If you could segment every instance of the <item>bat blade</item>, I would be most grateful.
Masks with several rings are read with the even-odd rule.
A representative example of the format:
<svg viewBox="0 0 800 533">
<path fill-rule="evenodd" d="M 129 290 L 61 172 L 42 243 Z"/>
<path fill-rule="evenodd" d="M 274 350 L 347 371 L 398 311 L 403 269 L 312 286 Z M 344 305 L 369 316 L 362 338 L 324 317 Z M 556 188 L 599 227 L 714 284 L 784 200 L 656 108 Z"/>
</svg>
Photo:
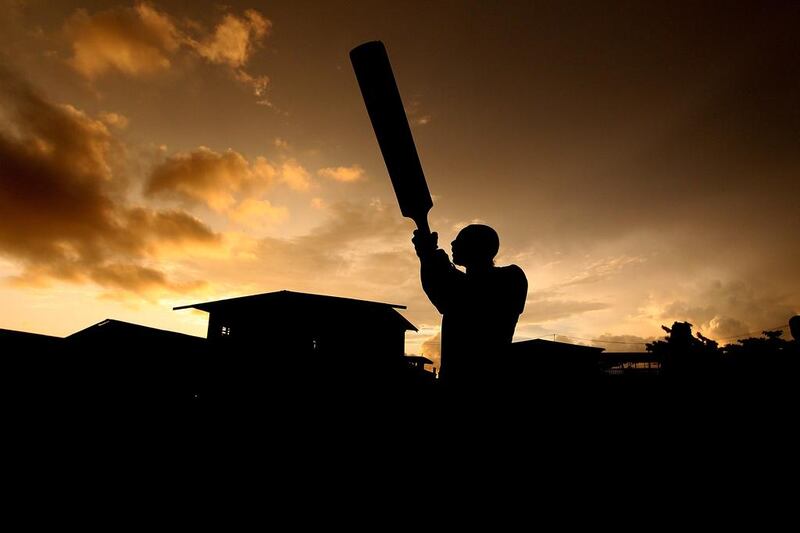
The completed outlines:
<svg viewBox="0 0 800 533">
<path fill-rule="evenodd" d="M 361 44 L 349 53 L 361 92 L 403 216 L 413 219 L 421 231 L 429 232 L 427 215 L 433 204 L 399 92 L 386 50 L 382 42 L 375 41 Z"/>
</svg>

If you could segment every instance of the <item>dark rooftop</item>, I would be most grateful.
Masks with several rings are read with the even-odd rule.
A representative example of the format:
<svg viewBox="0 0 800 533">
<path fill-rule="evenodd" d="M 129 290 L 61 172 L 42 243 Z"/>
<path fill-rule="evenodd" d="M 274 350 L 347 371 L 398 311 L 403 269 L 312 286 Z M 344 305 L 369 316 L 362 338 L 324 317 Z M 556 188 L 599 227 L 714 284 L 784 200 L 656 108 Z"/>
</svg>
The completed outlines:
<svg viewBox="0 0 800 533">
<path fill-rule="evenodd" d="M 395 304 L 324 295 L 304 293 L 283 290 L 274 292 L 246 296 L 174 307 L 173 310 L 192 308 L 211 313 L 219 311 L 247 312 L 256 311 L 266 308 L 284 308 L 304 309 L 309 308 L 321 313 L 340 313 L 344 310 L 362 313 L 381 313 L 390 312 L 394 319 L 400 320 L 407 330 L 417 331 L 417 328 L 395 310 L 400 309 L 406 309 L 406 306 Z"/>
<path fill-rule="evenodd" d="M 204 341 L 204 338 L 185 334 L 141 325 L 112 319 L 105 319 L 105 320 L 69 335 L 66 339 L 73 340 L 79 340 L 85 338 L 91 338 L 103 336 L 113 336 L 143 338 L 155 338 L 155 337 L 185 340 L 191 340 Z"/>
<path fill-rule="evenodd" d="M 205 311 L 210 311 L 215 308 L 232 305 L 276 303 L 290 299 L 299 300 L 306 299 L 310 301 L 322 301 L 361 304 L 375 306 L 388 307 L 398 309 L 406 309 L 406 306 L 401 305 L 348 298 L 297 292 L 285 290 L 272 292 L 199 303 L 174 307 L 173 310 L 177 310 L 193 308 Z"/>
<path fill-rule="evenodd" d="M 405 358 L 411 362 L 417 363 L 421 363 L 424 365 L 430 364 L 434 364 L 434 361 L 433 361 L 428 358 L 424 356 L 412 355 L 406 355 Z"/>
<path fill-rule="evenodd" d="M 541 339 L 534 339 L 533 340 L 521 341 L 512 343 L 513 349 L 517 349 L 554 352 L 591 353 L 599 354 L 605 350 L 603 347 L 586 346 Z"/>
</svg>

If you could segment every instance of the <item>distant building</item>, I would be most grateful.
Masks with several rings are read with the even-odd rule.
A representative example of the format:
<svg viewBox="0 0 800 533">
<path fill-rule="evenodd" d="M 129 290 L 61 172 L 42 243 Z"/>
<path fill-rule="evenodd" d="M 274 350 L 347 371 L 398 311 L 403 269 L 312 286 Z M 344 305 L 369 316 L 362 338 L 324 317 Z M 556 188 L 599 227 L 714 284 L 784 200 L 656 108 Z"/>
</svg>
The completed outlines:
<svg viewBox="0 0 800 533">
<path fill-rule="evenodd" d="M 174 355 L 184 351 L 201 348 L 205 343 L 203 338 L 112 319 L 106 319 L 98 323 L 70 335 L 65 339 L 67 344 L 74 350 L 85 350 L 95 352 L 102 352 L 112 355 L 121 352 L 135 352 L 142 357 L 153 355 L 152 350 Z"/>
<path fill-rule="evenodd" d="M 410 374 L 417 383 L 422 384 L 434 384 L 437 375 L 434 369 L 428 370 L 425 367 L 429 365 L 431 366 L 435 363 L 428 358 L 420 355 L 407 355 L 405 359 L 411 371 Z"/>
<path fill-rule="evenodd" d="M 546 380 L 562 378 L 570 379 L 595 376 L 599 374 L 600 368 L 600 356 L 604 349 L 597 347 L 578 345 L 541 339 L 536 339 L 512 343 L 504 374 L 516 380 Z"/>
<path fill-rule="evenodd" d="M 408 367 L 404 359 L 405 332 L 418 330 L 396 310 L 406 306 L 345 298 L 285 291 L 274 292 L 175 307 L 175 310 L 191 308 L 209 312 L 207 339 L 214 353 L 239 358 L 244 368 L 258 367 L 272 369 L 274 377 L 300 373 L 307 377 L 311 375 L 328 381 L 373 380 L 380 382 L 382 378 L 402 375 Z"/>
<path fill-rule="evenodd" d="M 0 329 L 0 382 L 4 399 L 14 401 L 7 404 L 14 411 L 26 408 L 46 409 L 50 407 L 49 403 L 55 397 L 62 404 L 64 399 L 60 397 L 58 387 L 65 374 L 65 367 L 61 364 L 63 339 L 58 337 L 4 329 Z"/>
<path fill-rule="evenodd" d="M 426 365 L 432 365 L 435 363 L 425 356 L 409 355 L 406 356 L 406 360 L 411 368 L 420 371 L 427 371 L 425 368 Z"/>
<path fill-rule="evenodd" d="M 75 382 L 74 393 L 134 403 L 170 400 L 191 400 L 199 389 L 204 371 L 204 358 L 207 342 L 202 338 L 116 320 L 107 319 L 70 335 L 64 339 L 64 352 L 71 364 L 70 374 Z"/>
<path fill-rule="evenodd" d="M 59 337 L 4 329 L 0 329 L 0 347 L 2 350 L 4 358 L 19 356 L 51 355 L 60 347 L 63 339 Z"/>
<path fill-rule="evenodd" d="M 654 354 L 647 352 L 603 352 L 600 357 L 600 368 L 605 374 L 613 376 L 658 376 L 661 370 L 661 358 Z"/>
</svg>

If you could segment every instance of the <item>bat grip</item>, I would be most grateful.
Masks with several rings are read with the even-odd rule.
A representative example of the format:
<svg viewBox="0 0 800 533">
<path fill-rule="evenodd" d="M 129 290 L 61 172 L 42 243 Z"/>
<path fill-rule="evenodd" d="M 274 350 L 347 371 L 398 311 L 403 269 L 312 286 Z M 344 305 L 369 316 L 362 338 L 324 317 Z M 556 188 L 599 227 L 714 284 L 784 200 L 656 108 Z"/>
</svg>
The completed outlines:
<svg viewBox="0 0 800 533">
<path fill-rule="evenodd" d="M 427 213 L 426 215 L 420 216 L 413 219 L 417 226 L 417 228 L 420 234 L 428 235 L 432 234 L 428 222 L 427 217 Z"/>
</svg>

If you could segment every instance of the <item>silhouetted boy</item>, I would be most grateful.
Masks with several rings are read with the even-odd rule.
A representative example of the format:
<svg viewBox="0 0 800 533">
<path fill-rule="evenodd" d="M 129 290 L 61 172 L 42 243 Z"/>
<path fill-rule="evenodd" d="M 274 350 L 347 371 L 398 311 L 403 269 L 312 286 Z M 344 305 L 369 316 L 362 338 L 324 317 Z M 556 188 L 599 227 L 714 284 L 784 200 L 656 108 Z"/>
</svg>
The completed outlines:
<svg viewBox="0 0 800 533">
<path fill-rule="evenodd" d="M 498 234 L 489 226 L 473 224 L 465 227 L 451 244 L 453 259 L 452 264 L 445 251 L 437 248 L 438 233 L 424 234 L 415 231 L 412 239 L 421 262 L 421 279 L 423 288 L 431 301 L 443 316 L 441 339 L 441 361 L 440 382 L 459 388 L 496 385 L 505 352 L 510 345 L 518 318 L 524 308 L 527 292 L 527 280 L 522 269 L 515 265 L 494 267 L 494 258 L 500 248 Z M 467 272 L 457 269 L 453 263 L 465 267 Z"/>
<path fill-rule="evenodd" d="M 800 357 L 800 314 L 792 317 L 789 321 L 790 332 L 794 340 L 794 345 L 793 347 L 796 354 Z"/>
</svg>

